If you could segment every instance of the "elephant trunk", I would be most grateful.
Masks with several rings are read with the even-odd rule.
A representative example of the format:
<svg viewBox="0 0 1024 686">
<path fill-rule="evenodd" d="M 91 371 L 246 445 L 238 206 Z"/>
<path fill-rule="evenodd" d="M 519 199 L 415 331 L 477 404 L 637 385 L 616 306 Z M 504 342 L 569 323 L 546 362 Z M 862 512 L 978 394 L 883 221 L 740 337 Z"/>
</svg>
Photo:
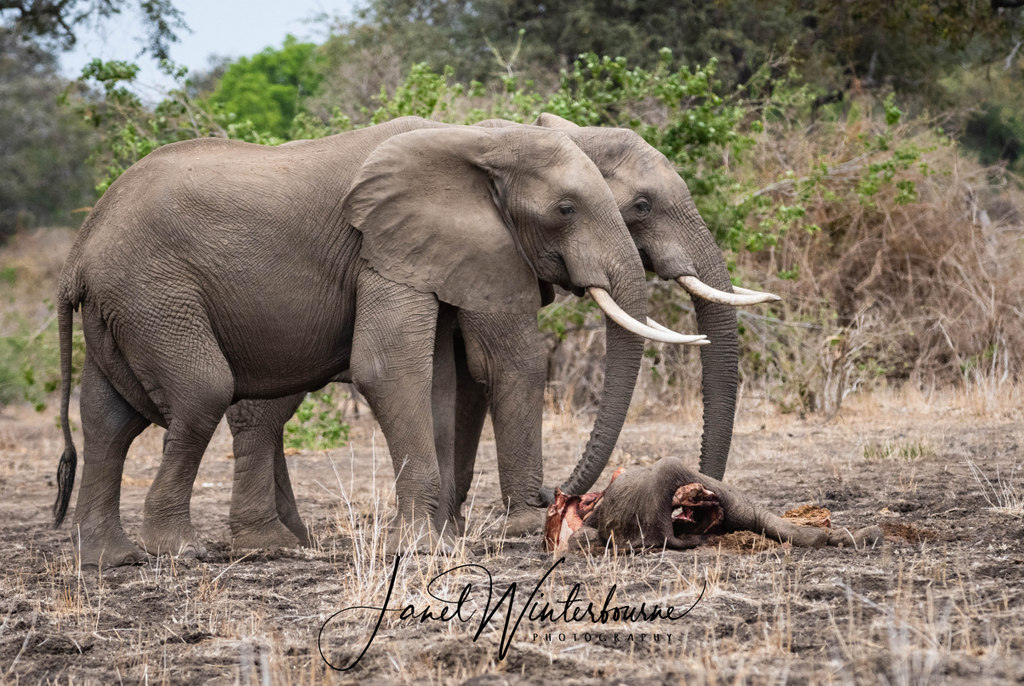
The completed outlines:
<svg viewBox="0 0 1024 686">
<path fill-rule="evenodd" d="M 606 316 L 606 348 L 605 375 L 600 405 L 592 432 L 584 452 L 571 475 L 560 487 L 563 493 L 570 495 L 582 495 L 592 487 L 607 464 L 620 432 L 628 410 L 639 371 L 644 347 L 643 338 L 625 329 Z M 642 322 L 646 320 L 646 286 L 643 268 L 633 244 L 629 242 L 606 271 L 610 285 L 610 293 L 615 302 L 630 316 Z"/>
<path fill-rule="evenodd" d="M 881 541 L 884 535 L 878 526 L 869 526 L 853 531 L 801 525 L 778 516 L 764 507 L 756 504 L 744 493 L 704 474 L 695 474 L 676 458 L 664 458 L 652 471 L 659 482 L 656 488 L 664 490 L 666 484 L 698 483 L 716 496 L 722 512 L 721 528 L 726 532 L 750 531 L 780 542 L 788 542 L 797 547 L 812 547 L 852 545 L 856 546 L 873 545 Z"/>
<path fill-rule="evenodd" d="M 702 473 L 719 480 L 723 479 L 730 449 L 736 405 L 738 378 L 738 340 L 736 311 L 733 306 L 713 302 L 694 296 L 693 300 L 696 316 L 698 332 L 707 336 L 711 343 L 701 349 L 703 416 L 703 428 L 699 468 Z M 695 238 L 693 249 L 693 263 L 698 279 L 720 291 L 733 292 L 723 255 L 694 207 L 692 213 L 683 218 L 683 224 Z"/>
</svg>

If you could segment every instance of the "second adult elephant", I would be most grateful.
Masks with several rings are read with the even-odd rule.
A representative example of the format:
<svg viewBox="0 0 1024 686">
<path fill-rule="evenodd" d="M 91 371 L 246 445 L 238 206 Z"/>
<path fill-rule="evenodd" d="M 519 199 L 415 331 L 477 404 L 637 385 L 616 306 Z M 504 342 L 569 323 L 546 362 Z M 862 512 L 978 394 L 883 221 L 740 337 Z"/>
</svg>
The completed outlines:
<svg viewBox="0 0 1024 686">
<path fill-rule="evenodd" d="M 83 226 L 63 270 L 58 298 L 62 377 L 61 413 L 66 446 L 59 468 L 55 521 L 60 524 L 70 499 L 76 459 L 67 419 L 70 386 L 70 330 L 73 308 L 82 307 L 86 346 L 81 405 L 86 459 L 76 512 L 82 564 L 116 565 L 144 559 L 145 553 L 126 537 L 119 520 L 119 487 L 127 447 L 150 421 L 167 427 L 162 464 L 146 499 L 141 537 L 147 552 L 205 554 L 190 520 L 189 500 L 199 461 L 217 423 L 231 403 L 248 398 L 271 398 L 315 388 L 349 366 L 384 429 L 395 468 L 400 522 L 424 532 L 444 522 L 431 404 L 431 382 L 438 331 L 448 329 L 455 307 L 477 312 L 535 313 L 549 284 L 609 294 L 633 319 L 646 316 L 643 267 L 598 169 L 562 133 L 521 130 L 491 131 L 466 127 L 420 130 L 405 120 L 304 144 L 275 148 L 208 139 L 164 146 L 132 167 L 102 197 Z M 622 350 L 609 358 L 632 370 L 626 405 L 642 352 L 641 338 L 610 325 L 610 337 Z"/>
<path fill-rule="evenodd" d="M 686 186 L 669 161 L 634 132 L 624 129 L 579 126 L 545 113 L 536 124 L 560 130 L 596 163 L 611 190 L 644 264 L 663 279 L 677 281 L 692 294 L 699 331 L 713 342 L 701 350 L 704 419 L 700 471 L 719 479 L 725 474 L 736 404 L 738 344 L 735 307 L 776 300 L 777 296 L 732 288 L 723 257 L 696 208 Z M 518 533 L 539 526 L 543 513 L 529 506 L 540 473 L 541 425 L 547 353 L 532 315 L 511 313 L 483 314 L 459 311 L 462 339 L 457 338 L 454 356 L 439 348 L 434 394 L 438 414 L 436 424 L 436 452 L 443 468 L 456 473 L 454 495 L 446 504 L 451 516 L 457 519 L 470 486 L 481 428 L 488 406 L 494 419 L 502 499 L 509 510 L 508 531 Z M 247 533 L 267 528 L 266 522 L 278 517 L 302 540 L 306 535 L 291 492 L 281 439 L 282 427 L 302 399 L 300 395 L 288 401 L 246 403 L 233 407 L 228 416 L 235 436 L 235 456 L 241 456 L 232 498 L 231 523 L 241 545 L 262 540 Z M 582 494 L 592 486 L 606 464 L 616 440 L 630 397 L 621 392 L 622 367 L 610 365 L 596 427 L 574 474 L 560 486 L 564 493 Z M 481 125 L 503 129 L 520 125 L 494 119 Z"/>
</svg>

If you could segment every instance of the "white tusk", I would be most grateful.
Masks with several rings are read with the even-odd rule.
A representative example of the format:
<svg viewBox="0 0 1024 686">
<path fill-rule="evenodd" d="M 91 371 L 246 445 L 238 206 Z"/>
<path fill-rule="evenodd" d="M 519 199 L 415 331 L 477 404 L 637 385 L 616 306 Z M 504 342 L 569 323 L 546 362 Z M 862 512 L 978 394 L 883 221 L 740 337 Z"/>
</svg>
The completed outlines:
<svg viewBox="0 0 1024 686">
<path fill-rule="evenodd" d="M 781 297 L 770 293 L 753 290 L 738 286 L 733 286 L 733 290 L 735 293 L 747 295 L 768 295 L 772 296 L 776 299 L 781 300 Z"/>
<path fill-rule="evenodd" d="M 647 316 L 646 324 L 650 327 L 656 330 L 669 333 L 675 334 L 675 332 L 662 325 L 651 318 Z"/>
<path fill-rule="evenodd" d="M 735 293 L 729 293 L 713 288 L 694 276 L 684 276 L 677 279 L 678 283 L 692 294 L 711 302 L 735 306 L 743 306 L 769 302 L 773 302 L 781 300 L 779 296 L 765 292 L 759 292 L 733 286 Z"/>
<path fill-rule="evenodd" d="M 705 345 L 709 343 L 705 335 L 685 335 L 661 327 L 661 330 L 641 323 L 633 318 L 618 306 L 608 292 L 598 287 L 591 287 L 587 290 L 601 308 L 611 319 L 624 328 L 634 333 L 649 339 L 662 342 L 701 345 Z"/>
</svg>

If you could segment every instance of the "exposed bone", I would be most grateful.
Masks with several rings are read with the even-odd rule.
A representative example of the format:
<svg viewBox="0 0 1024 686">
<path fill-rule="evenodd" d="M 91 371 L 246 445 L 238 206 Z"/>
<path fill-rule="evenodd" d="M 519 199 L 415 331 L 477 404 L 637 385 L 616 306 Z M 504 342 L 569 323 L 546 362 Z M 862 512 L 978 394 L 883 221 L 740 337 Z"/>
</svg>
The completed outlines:
<svg viewBox="0 0 1024 686">
<path fill-rule="evenodd" d="M 699 483 L 691 483 L 678 486 L 672 498 L 672 510 L 673 530 L 678 526 L 686 527 L 688 533 L 699 534 L 705 534 L 711 531 L 723 521 L 724 514 L 720 501 L 715 493 L 706 489 Z"/>
<path fill-rule="evenodd" d="M 604 491 L 587 493 L 581 496 L 567 496 L 560 489 L 555 488 L 555 502 L 548 507 L 545 528 L 545 547 L 548 551 L 561 552 L 567 549 L 569 539 L 573 533 L 586 525 L 587 520 L 591 517 L 603 498 Z M 620 468 L 613 473 L 610 484 L 625 470 Z"/>
</svg>

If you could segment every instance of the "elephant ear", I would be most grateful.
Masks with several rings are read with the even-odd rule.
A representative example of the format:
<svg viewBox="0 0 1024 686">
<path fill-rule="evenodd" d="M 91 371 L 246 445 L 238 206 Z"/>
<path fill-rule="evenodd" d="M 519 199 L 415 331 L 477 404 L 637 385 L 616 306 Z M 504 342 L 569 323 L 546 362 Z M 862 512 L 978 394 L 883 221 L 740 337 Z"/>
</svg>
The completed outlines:
<svg viewBox="0 0 1024 686">
<path fill-rule="evenodd" d="M 534 125 L 552 129 L 557 129 L 564 130 L 581 128 L 577 124 L 553 114 L 547 113 L 541 113 L 534 122 Z"/>
<path fill-rule="evenodd" d="M 371 267 L 388 279 L 437 296 L 439 300 L 471 311 L 533 313 L 541 306 L 541 294 L 535 274 L 521 252 L 513 236 L 511 222 L 500 195 L 505 171 L 496 161 L 501 157 L 496 132 L 468 127 L 418 130 L 393 136 L 376 148 L 364 162 L 345 200 L 343 209 L 349 223 L 362 233 L 361 255 Z"/>
</svg>

